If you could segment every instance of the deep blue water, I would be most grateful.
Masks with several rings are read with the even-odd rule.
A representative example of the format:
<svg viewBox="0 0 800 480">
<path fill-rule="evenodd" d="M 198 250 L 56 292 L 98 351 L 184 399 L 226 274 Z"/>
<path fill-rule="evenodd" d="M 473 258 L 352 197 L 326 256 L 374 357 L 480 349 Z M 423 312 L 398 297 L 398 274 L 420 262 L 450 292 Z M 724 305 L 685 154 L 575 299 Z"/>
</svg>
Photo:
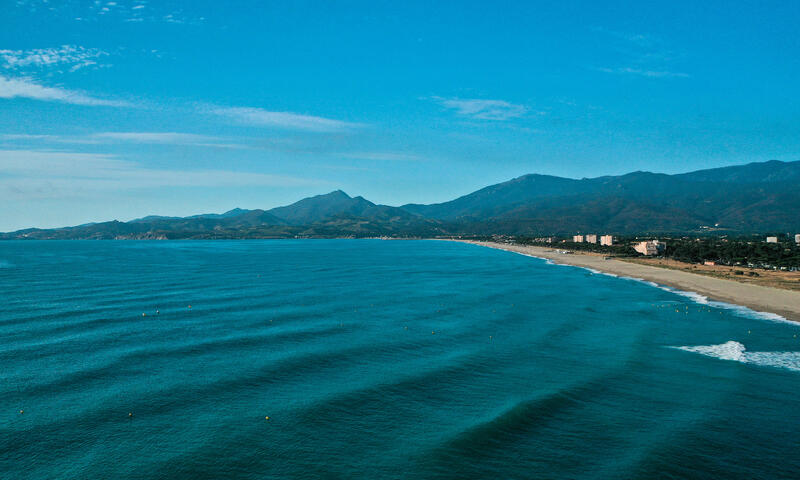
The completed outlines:
<svg viewBox="0 0 800 480">
<path fill-rule="evenodd" d="M 692 298 L 629 279 L 621 279 L 484 247 L 436 241 L 276 240 L 271 241 L 155 242 L 0 242 L 0 479 L 54 479 L 481 478 L 642 478 L 798 478 L 800 474 L 800 367 L 798 326 Z"/>
</svg>

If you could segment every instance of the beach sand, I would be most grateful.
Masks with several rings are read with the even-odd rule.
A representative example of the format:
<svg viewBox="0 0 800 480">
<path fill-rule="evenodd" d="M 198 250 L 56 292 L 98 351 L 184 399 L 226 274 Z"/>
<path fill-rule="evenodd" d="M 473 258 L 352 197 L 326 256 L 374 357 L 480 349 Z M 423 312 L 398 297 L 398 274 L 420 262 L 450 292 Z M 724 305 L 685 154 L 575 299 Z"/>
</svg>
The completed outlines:
<svg viewBox="0 0 800 480">
<path fill-rule="evenodd" d="M 491 242 L 463 241 L 472 244 L 515 252 L 551 260 L 555 263 L 564 264 L 587 268 L 620 276 L 642 279 L 683 291 L 694 292 L 707 297 L 712 300 L 741 305 L 760 312 L 767 312 L 780 315 L 787 319 L 800 322 L 800 291 L 794 291 L 744 283 L 687 272 L 612 259 L 597 255 L 559 253 L 556 248 L 504 244 Z"/>
</svg>

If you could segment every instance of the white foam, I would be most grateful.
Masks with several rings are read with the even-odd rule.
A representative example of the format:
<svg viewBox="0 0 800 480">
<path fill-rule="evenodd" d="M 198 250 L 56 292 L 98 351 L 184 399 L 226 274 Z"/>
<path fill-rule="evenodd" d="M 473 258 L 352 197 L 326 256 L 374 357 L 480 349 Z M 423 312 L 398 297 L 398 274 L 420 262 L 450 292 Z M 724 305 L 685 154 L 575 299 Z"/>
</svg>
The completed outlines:
<svg viewBox="0 0 800 480">
<path fill-rule="evenodd" d="M 604 275 L 617 278 L 637 281 L 663 290 L 678 295 L 685 297 L 696 303 L 722 309 L 728 310 L 741 317 L 785 323 L 797 326 L 798 323 L 787 319 L 780 315 L 774 313 L 768 312 L 757 311 L 744 306 L 718 301 L 710 300 L 705 296 L 695 292 L 680 290 L 636 277 L 619 276 L 611 273 L 599 271 L 593 268 L 567 264 L 557 263 L 547 258 L 540 257 L 533 255 L 512 250 L 505 250 L 507 251 L 529 257 L 544 260 L 547 264 L 568 267 L 578 268 L 590 271 L 591 273 Z"/>
<path fill-rule="evenodd" d="M 744 306 L 713 300 L 709 300 L 706 296 L 690 291 L 684 291 L 661 285 L 654 285 L 661 289 L 688 298 L 696 303 L 722 309 L 728 310 L 737 315 L 742 317 L 777 322 L 786 323 L 797 326 L 798 323 L 787 319 L 780 315 L 774 313 L 768 312 L 757 311 Z"/>
<path fill-rule="evenodd" d="M 800 372 L 800 352 L 747 352 L 746 356 L 749 363 L 754 363 L 760 365 L 782 368 Z"/>
<path fill-rule="evenodd" d="M 531 258 L 537 258 L 535 259 L 543 260 L 546 264 L 563 266 L 562 264 L 558 264 L 547 258 L 525 253 L 513 250 L 505 250 L 505 251 L 517 254 Z"/>
<path fill-rule="evenodd" d="M 723 344 L 715 345 L 671 347 L 681 350 L 695 353 L 723 360 L 736 361 L 741 363 L 781 368 L 800 372 L 800 352 L 748 352 L 743 344 L 735 341 L 729 341 Z"/>
<path fill-rule="evenodd" d="M 729 341 L 725 343 L 717 345 L 693 346 L 688 346 L 674 347 L 682 350 L 697 353 L 708 356 L 725 360 L 730 360 L 735 361 L 746 362 L 745 357 L 745 346 L 739 342 L 733 341 Z"/>
</svg>

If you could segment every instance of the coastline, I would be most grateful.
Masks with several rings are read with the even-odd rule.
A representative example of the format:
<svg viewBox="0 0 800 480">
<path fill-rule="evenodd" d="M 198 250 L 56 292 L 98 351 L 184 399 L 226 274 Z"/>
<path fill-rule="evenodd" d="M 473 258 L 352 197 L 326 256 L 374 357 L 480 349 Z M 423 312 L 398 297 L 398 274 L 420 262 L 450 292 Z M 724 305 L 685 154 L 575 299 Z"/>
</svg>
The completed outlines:
<svg viewBox="0 0 800 480">
<path fill-rule="evenodd" d="M 560 253 L 554 248 L 464 240 L 452 240 L 466 243 L 513 252 L 549 260 L 555 263 L 589 269 L 618 276 L 639 279 L 681 291 L 699 294 L 711 300 L 746 307 L 761 314 L 774 314 L 794 322 L 800 322 L 800 292 L 743 283 L 686 272 L 622 261 L 594 255 Z"/>
</svg>

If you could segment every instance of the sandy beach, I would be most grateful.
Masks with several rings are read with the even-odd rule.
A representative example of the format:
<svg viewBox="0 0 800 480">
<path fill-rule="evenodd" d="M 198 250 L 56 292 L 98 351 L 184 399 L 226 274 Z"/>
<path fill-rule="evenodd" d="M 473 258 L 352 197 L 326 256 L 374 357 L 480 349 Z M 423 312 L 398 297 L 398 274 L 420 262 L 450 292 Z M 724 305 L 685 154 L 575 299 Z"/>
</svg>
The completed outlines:
<svg viewBox="0 0 800 480">
<path fill-rule="evenodd" d="M 800 322 L 800 292 L 743 283 L 676 270 L 656 267 L 611 259 L 607 259 L 603 256 L 574 253 L 561 253 L 555 248 L 504 244 L 491 242 L 465 241 L 473 244 L 525 254 L 548 259 L 556 263 L 588 268 L 616 275 L 641 279 L 685 291 L 695 292 L 714 300 L 745 306 L 756 311 L 778 314 L 789 320 Z"/>
</svg>

